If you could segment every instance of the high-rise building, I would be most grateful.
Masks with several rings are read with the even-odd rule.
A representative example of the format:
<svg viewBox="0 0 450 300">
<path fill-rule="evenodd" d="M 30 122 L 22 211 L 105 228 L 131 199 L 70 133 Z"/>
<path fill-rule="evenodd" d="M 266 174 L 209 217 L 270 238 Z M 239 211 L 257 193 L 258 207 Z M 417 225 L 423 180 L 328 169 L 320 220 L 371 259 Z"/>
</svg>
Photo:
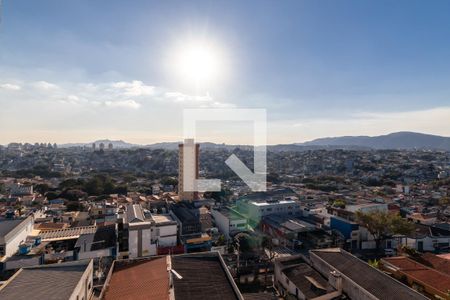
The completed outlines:
<svg viewBox="0 0 450 300">
<path fill-rule="evenodd" d="M 110 143 L 108 145 L 108 150 L 113 150 L 113 145 L 114 144 Z"/>
<path fill-rule="evenodd" d="M 199 144 L 194 143 L 194 139 L 185 139 L 183 144 L 179 144 L 179 161 L 178 192 L 180 200 L 185 200 L 192 201 L 198 199 L 198 191 L 196 193 L 195 180 L 199 178 Z"/>
</svg>

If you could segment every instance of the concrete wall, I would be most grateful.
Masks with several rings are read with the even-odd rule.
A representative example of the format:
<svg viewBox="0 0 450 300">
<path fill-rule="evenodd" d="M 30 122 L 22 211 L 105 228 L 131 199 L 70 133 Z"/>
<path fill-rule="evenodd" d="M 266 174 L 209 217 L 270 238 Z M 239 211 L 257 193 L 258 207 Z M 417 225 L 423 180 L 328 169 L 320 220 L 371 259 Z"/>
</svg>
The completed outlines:
<svg viewBox="0 0 450 300">
<path fill-rule="evenodd" d="M 94 251 L 79 252 L 78 255 L 78 260 L 91 259 L 103 257 L 112 256 L 112 248 L 108 248 L 104 249 L 101 249 Z"/>
<path fill-rule="evenodd" d="M 90 299 L 93 291 L 93 261 L 91 260 L 86 270 L 77 285 L 69 299 L 70 300 L 86 300 Z"/>
<path fill-rule="evenodd" d="M 291 295 L 289 299 L 294 298 L 304 300 L 302 299 L 306 299 L 305 295 L 299 290 L 297 288 L 295 284 L 287 278 L 287 276 L 281 271 L 276 274 L 275 275 L 275 281 L 277 286 L 279 290 L 281 290 L 286 294 Z"/>
<path fill-rule="evenodd" d="M 8 261 L 4 262 L 3 270 L 6 271 L 6 270 L 10 270 L 19 269 L 24 267 L 37 266 L 41 264 L 42 257 L 40 256 L 33 256 L 35 257 L 18 260 Z"/>
<path fill-rule="evenodd" d="M 218 211 L 213 209 L 211 210 L 211 214 L 214 219 L 216 225 L 220 232 L 224 234 L 225 238 L 229 239 L 229 236 L 230 222 L 228 218 Z"/>
<path fill-rule="evenodd" d="M 361 287 L 355 283 L 350 279 L 341 273 L 342 283 L 343 292 L 348 295 L 350 299 L 367 300 L 372 300 L 377 299 Z M 310 252 L 310 258 L 312 266 L 324 276 L 328 279 L 331 271 L 337 271 L 336 269 L 329 265 L 315 254 Z M 329 280 L 330 284 L 336 289 L 339 287 L 333 285 L 333 280 Z"/>
<path fill-rule="evenodd" d="M 129 257 L 134 258 L 143 256 L 156 255 L 156 245 L 151 243 L 151 231 L 150 227 L 146 228 L 135 228 L 129 227 L 129 237 L 128 241 L 129 245 Z"/>
</svg>

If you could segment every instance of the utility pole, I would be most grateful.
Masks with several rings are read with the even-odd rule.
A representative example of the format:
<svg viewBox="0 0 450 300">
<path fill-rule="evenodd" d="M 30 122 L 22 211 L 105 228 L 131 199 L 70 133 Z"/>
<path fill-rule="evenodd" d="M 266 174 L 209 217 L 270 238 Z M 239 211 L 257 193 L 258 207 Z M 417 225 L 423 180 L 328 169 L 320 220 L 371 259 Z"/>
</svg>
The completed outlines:
<svg viewBox="0 0 450 300">
<path fill-rule="evenodd" d="M 240 246 L 239 239 L 236 239 L 237 251 L 237 273 L 236 271 L 237 275 L 239 273 L 240 259 Z"/>
</svg>

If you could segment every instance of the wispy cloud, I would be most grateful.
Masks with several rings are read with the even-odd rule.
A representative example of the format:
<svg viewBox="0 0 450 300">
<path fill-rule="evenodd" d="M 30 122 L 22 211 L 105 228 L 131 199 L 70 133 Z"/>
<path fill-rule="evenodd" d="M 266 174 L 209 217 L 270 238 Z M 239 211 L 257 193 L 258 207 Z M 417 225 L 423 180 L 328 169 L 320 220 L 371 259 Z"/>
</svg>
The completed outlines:
<svg viewBox="0 0 450 300">
<path fill-rule="evenodd" d="M 142 105 L 133 100 L 124 100 L 122 101 L 106 101 L 105 104 L 106 106 L 111 107 L 115 107 L 128 108 L 137 109 Z"/>
<path fill-rule="evenodd" d="M 112 84 L 112 88 L 116 89 L 122 92 L 124 96 L 132 96 L 130 97 L 139 96 L 149 96 L 154 94 L 155 88 L 154 86 L 145 85 L 142 81 L 134 80 L 130 82 L 120 81 L 122 82 L 116 82 Z"/>
<path fill-rule="evenodd" d="M 2 83 L 4 84 L 0 84 L 0 89 L 8 90 L 12 91 L 16 91 L 21 90 L 21 86 L 17 85 L 18 84 L 6 83 Z"/>
<path fill-rule="evenodd" d="M 54 90 L 58 89 L 58 85 L 45 81 L 38 81 L 31 84 L 38 89 L 46 91 L 49 90 Z"/>
<path fill-rule="evenodd" d="M 182 107 L 233 107 L 233 104 L 218 101 L 208 94 L 204 95 L 191 95 L 176 91 L 170 91 L 165 88 L 147 84 L 139 80 L 96 83 L 84 83 L 70 82 L 58 83 L 41 80 L 42 81 L 35 81 L 23 82 L 22 87 L 16 84 L 8 83 L 0 84 L 0 96 L 2 91 L 19 91 L 13 96 L 16 101 L 20 100 L 38 102 L 40 101 L 47 102 L 55 101 L 62 104 L 84 106 L 92 106 L 96 107 L 101 106 L 111 108 L 121 108 L 138 109 L 144 106 L 153 103 L 158 103 L 159 105 L 172 104 Z"/>
</svg>

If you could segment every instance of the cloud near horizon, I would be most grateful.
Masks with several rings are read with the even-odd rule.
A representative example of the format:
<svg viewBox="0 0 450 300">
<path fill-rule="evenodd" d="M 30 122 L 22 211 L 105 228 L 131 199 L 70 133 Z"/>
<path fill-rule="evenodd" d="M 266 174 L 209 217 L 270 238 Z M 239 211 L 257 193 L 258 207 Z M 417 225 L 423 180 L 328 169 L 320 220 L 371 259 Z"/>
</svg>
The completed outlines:
<svg viewBox="0 0 450 300">
<path fill-rule="evenodd" d="M 111 81 L 98 83 L 9 80 L 0 80 L 0 125 L 2 129 L 0 133 L 0 144 L 16 141 L 40 141 L 63 142 L 91 140 L 102 138 L 122 139 L 129 142 L 146 143 L 178 140 L 182 130 L 181 113 L 183 108 L 228 108 L 237 107 L 234 103 L 220 102 L 210 95 L 191 95 L 144 83 L 140 80 L 122 81 Z M 268 108 L 268 144 L 303 142 L 321 137 L 351 135 L 377 135 L 400 131 L 411 131 L 450 136 L 450 106 L 441 106 L 427 109 L 395 112 L 391 111 L 349 111 L 347 115 L 338 114 L 334 116 L 285 119 L 276 116 L 276 112 Z M 238 130 L 235 134 L 230 136 L 212 135 L 211 142 L 242 143 L 238 136 L 242 133 Z"/>
<path fill-rule="evenodd" d="M 93 106 L 116 107 L 134 109 L 138 109 L 143 105 L 153 102 L 178 104 L 191 107 L 233 107 L 233 104 L 220 102 L 214 99 L 209 94 L 205 95 L 192 95 L 186 94 L 176 91 L 170 91 L 164 88 L 145 84 L 144 82 L 137 80 L 100 83 L 58 83 L 41 80 L 39 81 L 22 82 L 21 85 L 6 82 L 0 83 L 0 100 L 8 98 L 13 101 L 12 106 L 17 101 L 58 102 L 72 105 L 87 106 Z M 17 92 L 11 95 L 11 91 Z"/>
</svg>

